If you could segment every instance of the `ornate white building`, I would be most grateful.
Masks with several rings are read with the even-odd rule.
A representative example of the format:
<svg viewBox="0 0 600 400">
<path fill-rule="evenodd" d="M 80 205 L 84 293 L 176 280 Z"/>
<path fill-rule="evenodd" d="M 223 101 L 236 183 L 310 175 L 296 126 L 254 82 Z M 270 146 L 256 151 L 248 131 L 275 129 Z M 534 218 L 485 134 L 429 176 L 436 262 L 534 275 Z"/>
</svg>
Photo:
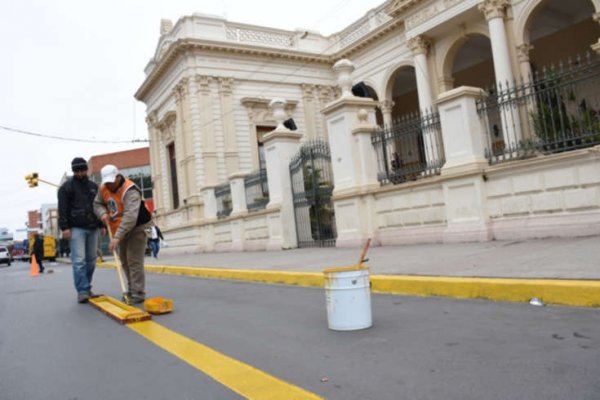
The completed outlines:
<svg viewBox="0 0 600 400">
<path fill-rule="evenodd" d="M 146 104 L 156 216 L 173 249 L 213 251 L 289 248 L 298 246 L 355 245 L 370 236 L 377 245 L 600 234 L 600 0 L 388 0 L 339 33 L 327 36 L 303 30 L 289 31 L 230 22 L 218 17 L 199 14 L 182 17 L 175 25 L 163 19 L 157 47 L 145 70 L 146 78 L 135 97 Z"/>
</svg>

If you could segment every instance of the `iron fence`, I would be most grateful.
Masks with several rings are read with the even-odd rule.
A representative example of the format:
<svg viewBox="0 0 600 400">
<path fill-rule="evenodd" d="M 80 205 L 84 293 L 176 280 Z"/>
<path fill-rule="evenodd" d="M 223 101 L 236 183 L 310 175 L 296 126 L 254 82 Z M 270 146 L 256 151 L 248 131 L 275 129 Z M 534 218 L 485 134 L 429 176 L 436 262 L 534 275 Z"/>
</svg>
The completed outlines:
<svg viewBox="0 0 600 400">
<path fill-rule="evenodd" d="M 293 203 L 298 243 L 298 247 L 331 247 L 335 246 L 337 234 L 334 208 L 331 198 L 334 187 L 329 145 L 325 142 L 320 140 L 313 140 L 303 144 L 298 152 L 291 160 L 289 165 L 292 188 Z"/>
<path fill-rule="evenodd" d="M 252 211 L 264 209 L 269 201 L 269 193 L 267 175 L 266 169 L 260 169 L 245 176 L 244 181 L 246 201 L 248 211 Z"/>
<path fill-rule="evenodd" d="M 378 179 L 381 184 L 391 183 L 396 184 L 438 174 L 445 162 L 441 132 L 439 113 L 431 111 L 427 112 L 410 114 L 397 119 L 391 126 L 382 127 L 372 138 L 372 143 L 376 150 L 378 165 Z"/>
<path fill-rule="evenodd" d="M 225 183 L 217 185 L 214 190 L 216 200 L 217 208 L 217 218 L 220 219 L 228 217 L 232 211 L 232 203 L 230 183 L 226 181 Z"/>
<path fill-rule="evenodd" d="M 588 54 L 584 57 L 577 57 L 536 71 L 526 80 L 517 85 L 501 85 L 488 91 L 490 95 L 477 101 L 478 111 L 486 126 L 486 156 L 491 164 L 528 157 L 538 154 L 548 154 L 562 152 L 596 145 L 600 143 L 600 57 Z"/>
</svg>

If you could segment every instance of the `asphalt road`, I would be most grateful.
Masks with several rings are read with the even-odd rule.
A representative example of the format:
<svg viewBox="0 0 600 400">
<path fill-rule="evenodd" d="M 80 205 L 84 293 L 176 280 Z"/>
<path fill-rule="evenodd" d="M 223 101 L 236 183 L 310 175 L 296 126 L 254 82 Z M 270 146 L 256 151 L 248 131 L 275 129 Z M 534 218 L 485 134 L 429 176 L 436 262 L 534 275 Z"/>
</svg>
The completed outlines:
<svg viewBox="0 0 600 400">
<path fill-rule="evenodd" d="M 350 400 L 442 399 L 446 400 L 565 399 L 600 399 L 600 310 L 440 298 L 424 298 L 377 295 L 372 296 L 374 327 L 349 333 L 328 330 L 324 290 L 148 274 L 147 279 L 148 295 L 174 298 L 175 312 L 154 318 L 155 322 L 233 358 L 324 398 Z M 54 273 L 30 279 L 27 264 L 15 263 L 10 267 L 0 267 L 0 400 L 62 399 L 77 400 L 123 399 L 206 399 L 225 400 L 243 398 L 225 386 L 89 306 L 76 304 L 69 265 L 47 265 Z M 118 282 L 114 270 L 100 269 L 96 273 L 94 291 L 119 297 Z"/>
</svg>

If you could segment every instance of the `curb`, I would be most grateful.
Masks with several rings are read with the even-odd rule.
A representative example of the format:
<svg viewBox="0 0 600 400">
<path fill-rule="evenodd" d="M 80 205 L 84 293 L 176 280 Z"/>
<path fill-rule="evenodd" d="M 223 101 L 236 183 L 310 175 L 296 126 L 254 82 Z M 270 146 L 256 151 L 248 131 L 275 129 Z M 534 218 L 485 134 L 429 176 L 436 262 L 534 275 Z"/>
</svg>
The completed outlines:
<svg viewBox="0 0 600 400">
<path fill-rule="evenodd" d="M 600 307 L 600 280 L 529 279 L 505 278 L 481 278 L 395 275 L 370 275 L 371 292 L 379 294 L 422 296 L 436 296 L 466 299 L 481 299 L 514 302 L 527 302 L 534 297 L 546 304 L 587 307 Z M 157 265 L 145 265 L 146 272 L 211 279 L 234 280 L 261 283 L 279 284 L 320 288 L 324 288 L 324 276 L 322 272 L 300 272 L 261 270 L 253 270 Z M 98 263 L 98 267 L 115 268 L 113 263 Z"/>
</svg>

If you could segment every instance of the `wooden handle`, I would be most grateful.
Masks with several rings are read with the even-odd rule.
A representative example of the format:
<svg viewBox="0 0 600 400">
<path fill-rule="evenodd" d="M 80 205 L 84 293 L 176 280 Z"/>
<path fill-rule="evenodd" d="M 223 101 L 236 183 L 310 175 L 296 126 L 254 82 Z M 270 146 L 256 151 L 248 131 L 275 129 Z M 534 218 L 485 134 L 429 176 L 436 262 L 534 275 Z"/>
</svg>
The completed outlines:
<svg viewBox="0 0 600 400">
<path fill-rule="evenodd" d="M 124 280 L 122 273 L 122 267 L 117 252 L 116 254 L 116 249 L 113 249 L 112 253 L 115 260 L 116 267 L 118 275 L 121 288 L 124 295 L 127 293 Z M 107 228 L 109 234 L 109 238 L 112 242 L 113 237 L 109 226 Z"/>
<path fill-rule="evenodd" d="M 362 264 L 365 259 L 366 254 L 370 245 L 371 239 L 372 238 L 368 238 L 365 243 L 364 245 L 358 261 L 358 266 L 362 265 Z"/>
</svg>

